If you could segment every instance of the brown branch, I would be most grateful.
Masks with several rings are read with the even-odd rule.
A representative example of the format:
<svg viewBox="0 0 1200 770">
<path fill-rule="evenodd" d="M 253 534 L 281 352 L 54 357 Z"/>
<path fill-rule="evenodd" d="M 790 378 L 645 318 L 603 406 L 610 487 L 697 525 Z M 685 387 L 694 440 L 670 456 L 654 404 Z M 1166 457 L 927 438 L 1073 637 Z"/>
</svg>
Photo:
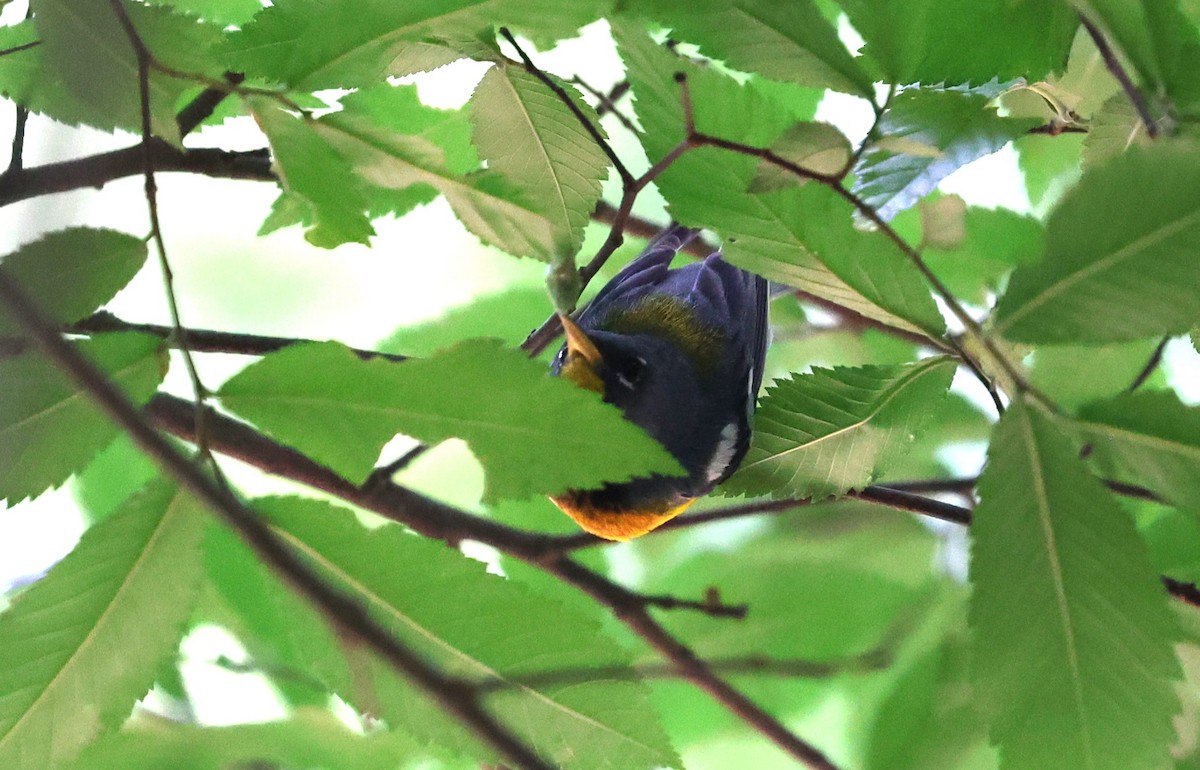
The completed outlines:
<svg viewBox="0 0 1200 770">
<path fill-rule="evenodd" d="M 150 148 L 153 137 L 149 75 L 153 56 L 141 38 L 127 12 L 122 0 L 110 0 L 110 5 L 135 53 L 139 91 L 142 165 L 145 195 L 150 223 L 150 238 L 154 245 L 162 276 L 163 286 L 173 332 L 172 337 L 177 343 L 193 392 L 198 452 L 211 466 L 218 480 L 225 483 L 221 470 L 209 450 L 204 423 L 204 408 L 209 392 L 200 377 L 189 347 L 187 332 L 182 322 L 174 281 L 174 273 L 169 260 L 159 216 L 155 167 Z"/>
<path fill-rule="evenodd" d="M 206 508 L 230 525 L 266 564 L 318 607 L 333 623 L 372 648 L 440 706 L 492 747 L 525 769 L 551 770 L 552 766 L 539 757 L 483 708 L 478 693 L 471 688 L 469 682 L 444 674 L 398 640 L 388 629 L 375 620 L 353 597 L 326 582 L 279 538 L 276 533 L 226 488 L 212 481 L 148 424 L 144 416 L 96 366 L 60 336 L 52 323 L 8 274 L 0 268 L 0 301 L 53 363 L 91 397 L 167 474 L 199 499 Z M 192 414 L 191 405 L 184 402 L 187 413 Z"/>
<path fill-rule="evenodd" d="M 1166 576 L 1162 576 L 1161 580 L 1168 593 L 1180 600 L 1194 607 L 1200 608 L 1200 590 L 1195 583 L 1191 583 L 1180 581 Z"/>
<path fill-rule="evenodd" d="M 90 187 L 99 188 L 114 180 L 143 173 L 143 152 L 141 143 L 133 146 L 72 160 L 47 164 L 0 174 L 0 206 L 50 194 Z M 212 177 L 264 181 L 278 181 L 271 167 L 269 151 L 265 148 L 248 151 L 231 151 L 208 148 L 180 150 L 156 138 L 149 143 L 149 155 L 156 171 L 201 173 Z"/>
<path fill-rule="evenodd" d="M 541 564 L 542 568 L 586 593 L 598 602 L 610 608 L 618 619 L 665 657 L 679 676 L 706 692 L 731 713 L 769 739 L 791 756 L 814 770 L 837 770 L 836 766 L 817 748 L 798 736 L 742 693 L 712 671 L 706 662 L 698 657 L 694 651 L 670 634 L 650 616 L 645 605 L 627 591 L 565 556 L 559 556 Z"/>
<path fill-rule="evenodd" d="M 316 344 L 316 340 L 239 333 L 188 327 L 186 331 L 190 349 L 195 352 L 236 354 L 240 355 L 261 356 L 298 344 Z M 81 321 L 68 325 L 63 331 L 75 334 L 90 334 L 123 331 L 134 331 L 160 337 L 172 345 L 177 345 L 172 327 L 157 324 L 135 323 L 123 320 L 105 311 L 100 311 Z M 381 358 L 398 362 L 408 360 L 403 355 L 356 348 L 349 348 L 361 359 Z"/>
<path fill-rule="evenodd" d="M 1141 387 L 1152 375 L 1161 363 L 1165 349 L 1171 338 L 1169 335 L 1163 337 L 1157 345 L 1152 354 L 1145 365 L 1126 389 L 1126 393 L 1132 393 Z"/>
<path fill-rule="evenodd" d="M 889 664 L 887 655 L 876 650 L 864 655 L 846 659 L 829 661 L 817 661 L 802 659 L 778 659 L 757 655 L 712 659 L 705 661 L 711 670 L 723 674 L 780 676 L 813 679 L 829 678 L 848 673 L 877 671 Z M 515 688 L 584 683 L 602 680 L 675 679 L 679 677 L 678 669 L 661 663 L 554 669 L 530 673 L 508 678 L 479 679 L 475 686 L 482 692 L 503 691 Z M 243 666 L 243 669 L 253 672 L 260 669 Z"/>
<path fill-rule="evenodd" d="M 1092 39 L 1107 68 L 1121 86 L 1138 114 L 1148 136 L 1152 139 L 1159 137 L 1159 128 L 1151 113 L 1150 106 L 1145 96 L 1133 82 L 1129 74 L 1121 64 L 1115 52 L 1106 37 L 1096 24 L 1083 13 L 1078 13 L 1080 21 Z"/>
<path fill-rule="evenodd" d="M 714 617 L 724 617 L 742 620 L 747 616 L 749 609 L 748 605 L 744 604 L 732 605 L 724 604 L 715 598 L 700 601 L 684 600 L 668 595 L 654 595 L 638 594 L 640 600 L 646 605 L 668 610 L 683 609 L 696 611 Z"/>
<path fill-rule="evenodd" d="M 199 94 L 176 115 L 176 122 L 182 137 L 190 133 L 212 114 L 223 100 L 228 97 L 231 90 L 211 87 L 205 89 Z M 243 83 L 245 77 L 243 73 L 225 72 L 225 78 L 231 88 Z"/>
<path fill-rule="evenodd" d="M 30 114 L 28 109 L 18 103 L 15 107 L 15 119 L 14 132 L 10 157 L 10 163 L 5 173 L 11 173 L 20 170 L 24 164 L 23 160 L 26 125 Z"/>
<path fill-rule="evenodd" d="M 1051 122 L 1046 124 L 1041 125 L 1031 128 L 1026 132 L 1029 134 L 1036 134 L 1054 136 L 1071 133 L 1084 134 L 1088 133 L 1089 129 L 1085 126 L 1056 122 Z"/>
<path fill-rule="evenodd" d="M 35 40 L 23 44 L 0 50 L 0 57 L 2 57 L 33 48 L 41 44 L 41 40 Z"/>
<path fill-rule="evenodd" d="M 637 134 L 637 129 L 632 120 L 616 107 L 615 101 L 629 91 L 629 81 L 622 81 L 616 84 L 607 94 L 593 87 L 576 75 L 573 82 L 594 97 L 597 101 L 596 112 L 598 117 L 611 113 L 630 133 Z"/>
<path fill-rule="evenodd" d="M 400 523 L 427 537 L 455 544 L 467 539 L 487 544 L 564 580 L 608 607 L 617 617 L 663 655 L 683 676 L 793 756 L 819 770 L 836 770 L 820 752 L 797 736 L 713 672 L 650 616 L 645 598 L 572 561 L 557 550 L 555 537 L 524 531 L 471 515 L 388 482 L 358 487 L 300 453 L 270 440 L 249 426 L 215 412 L 208 415 L 212 448 L 274 475 L 292 479 Z M 190 403 L 159 393 L 146 408 L 147 414 L 160 428 L 188 441 L 194 438 Z"/>
</svg>

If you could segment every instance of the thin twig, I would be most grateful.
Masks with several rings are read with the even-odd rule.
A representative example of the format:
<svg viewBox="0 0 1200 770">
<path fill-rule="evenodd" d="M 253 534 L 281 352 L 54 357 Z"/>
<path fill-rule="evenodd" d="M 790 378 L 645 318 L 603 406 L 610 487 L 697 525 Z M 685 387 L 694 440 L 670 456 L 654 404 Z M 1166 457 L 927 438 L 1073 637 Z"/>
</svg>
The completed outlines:
<svg viewBox="0 0 1200 770">
<path fill-rule="evenodd" d="M 190 350 L 185 327 L 182 322 L 174 286 L 174 275 L 167 254 L 158 209 L 154 162 L 151 153 L 153 135 L 149 77 L 152 56 L 131 20 L 121 0 L 110 0 L 110 5 L 134 50 L 138 70 L 144 187 L 151 228 L 150 236 L 155 248 L 162 276 L 165 296 L 174 333 L 193 391 L 195 407 L 198 452 L 212 467 L 218 478 L 224 481 L 220 469 L 209 449 L 204 428 L 204 406 L 209 393 L 201 380 Z"/>
<path fill-rule="evenodd" d="M 637 129 L 630 118 L 617 108 L 615 100 L 628 91 L 629 87 L 628 81 L 622 81 L 614 86 L 612 90 L 607 94 L 593 87 L 576 75 L 573 82 L 594 97 L 597 101 L 596 112 L 598 117 L 602 117 L 606 114 L 612 114 L 630 133 L 637 134 Z M 618 88 L 624 86 L 623 90 L 618 93 Z"/>
<path fill-rule="evenodd" d="M 12 54 L 18 53 L 22 51 L 30 49 L 41 44 L 41 40 L 35 40 L 5 49 L 0 49 L 0 57 L 3 57 Z"/>
<path fill-rule="evenodd" d="M 1152 375 L 1161 363 L 1165 349 L 1171 338 L 1169 335 L 1163 337 L 1157 345 L 1149 359 L 1145 365 L 1126 389 L 1126 393 L 1132 393 L 1141 387 Z"/>
<path fill-rule="evenodd" d="M 711 670 L 722 674 L 779 676 L 812 679 L 824 679 L 848 673 L 867 673 L 887 667 L 888 656 L 876 650 L 864 655 L 842 660 L 818 661 L 803 659 L 776 659 L 759 655 L 712 659 L 705 660 Z M 679 670 L 669 665 L 653 663 L 649 664 L 620 665 L 553 669 L 504 678 L 480 679 L 475 685 L 483 693 L 519 688 L 594 682 L 604 680 L 679 679 Z"/>
<path fill-rule="evenodd" d="M 785 725 L 715 673 L 693 650 L 665 630 L 648 612 L 646 606 L 633 595 L 577 562 L 562 556 L 541 563 L 543 569 L 577 588 L 612 610 L 616 617 L 667 659 L 679 676 L 706 692 L 725 708 L 787 753 L 813 770 L 838 770 L 835 766 L 819 749 L 790 730 Z"/>
<path fill-rule="evenodd" d="M 649 595 L 643 594 L 639 596 L 643 604 L 667 610 L 676 610 L 681 609 L 694 611 L 714 617 L 723 617 L 741 620 L 747 616 L 749 609 L 747 604 L 728 605 L 715 600 L 706 599 L 701 601 L 684 600 L 668 595 Z"/>
<path fill-rule="evenodd" d="M 843 178 L 852 171 L 861 159 L 873 140 L 881 122 L 897 92 L 897 85 L 892 83 L 882 103 L 873 103 L 874 117 L 872 124 L 848 161 L 840 176 Z"/>
<path fill-rule="evenodd" d="M 466 682 L 442 673 L 405 645 L 375 619 L 352 596 L 327 583 L 266 524 L 225 486 L 215 483 L 150 426 L 144 417 L 95 365 L 60 336 L 52 323 L 8 274 L 0 268 L 0 301 L 57 367 L 84 391 L 168 474 L 238 532 L 260 559 L 318 607 L 330 621 L 372 648 L 441 707 L 488 744 L 523 768 L 548 770 L 552 768 L 483 708 L 478 693 Z"/>
<path fill-rule="evenodd" d="M 1145 96 L 1133 82 L 1129 74 L 1121 64 L 1115 52 L 1106 37 L 1096 24 L 1083 13 L 1079 13 L 1080 21 L 1092 39 L 1107 68 L 1121 86 L 1138 114 L 1148 136 L 1152 139 L 1159 137 L 1159 128 L 1151 113 L 1150 106 Z"/>
<path fill-rule="evenodd" d="M 1057 136 L 1063 134 L 1085 134 L 1090 131 L 1086 126 L 1056 122 L 1051 122 L 1046 124 L 1041 125 L 1031 128 L 1026 132 L 1029 134 L 1037 134 L 1053 136 Z"/>
<path fill-rule="evenodd" d="M 1195 607 L 1200 608 L 1200 590 L 1195 583 L 1184 582 L 1165 576 L 1160 579 L 1168 592 L 1168 593 L 1180 600 Z"/>
<path fill-rule="evenodd" d="M 182 108 L 176 116 L 176 122 L 182 137 L 190 133 L 212 114 L 220 104 L 230 93 L 229 89 L 223 89 L 210 87 L 205 89 L 188 104 Z M 236 86 L 242 83 L 246 77 L 242 73 L 226 72 L 225 77 L 230 86 Z"/>
<path fill-rule="evenodd" d="M 395 474 L 407 467 L 430 449 L 429 444 L 419 443 L 397 458 L 389 463 L 374 469 L 363 484 L 364 487 L 378 486 L 390 482 Z"/>
<path fill-rule="evenodd" d="M 23 168 L 23 160 L 26 125 L 30 114 L 28 109 L 18 103 L 15 107 L 15 122 L 10 161 L 6 174 L 17 172 Z"/>
<path fill-rule="evenodd" d="M 620 177 L 624 186 L 633 185 L 634 178 L 596 126 L 584 114 L 561 86 L 534 64 L 507 27 L 500 27 L 499 32 L 515 49 L 522 61 L 526 70 L 550 89 L 576 118 L 595 143 L 608 158 Z"/>
</svg>

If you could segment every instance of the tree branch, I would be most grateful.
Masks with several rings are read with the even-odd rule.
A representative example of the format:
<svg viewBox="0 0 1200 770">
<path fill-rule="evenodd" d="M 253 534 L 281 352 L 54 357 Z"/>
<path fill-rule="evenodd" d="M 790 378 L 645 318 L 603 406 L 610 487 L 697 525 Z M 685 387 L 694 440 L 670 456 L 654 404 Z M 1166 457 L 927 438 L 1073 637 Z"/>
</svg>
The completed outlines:
<svg viewBox="0 0 1200 770">
<path fill-rule="evenodd" d="M 239 333 L 188 327 L 186 331 L 189 347 L 196 352 L 237 354 L 241 355 L 262 356 L 296 344 L 316 344 L 316 340 Z M 77 334 L 91 334 L 124 331 L 135 331 L 159 337 L 173 345 L 177 344 L 171 327 L 156 324 L 136 323 L 123 320 L 105 311 L 100 311 L 85 319 L 67 326 L 65 332 Z M 408 360 L 407 356 L 364 349 L 350 348 L 358 357 L 365 360 L 380 358 L 397 362 Z"/>
<path fill-rule="evenodd" d="M 555 537 L 515 529 L 441 504 L 387 481 L 358 487 L 298 452 L 273 441 L 244 424 L 213 411 L 207 417 L 212 448 L 272 474 L 297 481 L 402 524 L 427 537 L 455 544 L 468 539 L 484 543 L 564 580 L 610 609 L 615 616 L 667 658 L 680 674 L 800 761 L 820 770 L 836 770 L 821 753 L 712 672 L 692 651 L 672 636 L 649 615 L 647 598 L 623 587 L 569 559 L 559 551 Z M 188 441 L 194 438 L 190 403 L 159 393 L 146 407 L 147 415 L 162 429 Z"/>
<path fill-rule="evenodd" d="M 1160 132 L 1156 122 L 1152 116 L 1149 104 L 1145 96 L 1134 84 L 1129 74 L 1121 64 L 1115 52 L 1106 37 L 1096 24 L 1083 13 L 1078 13 L 1080 20 L 1095 44 L 1108 70 L 1118 82 L 1130 100 L 1146 130 L 1147 135 L 1152 139 L 1157 138 Z"/>
<path fill-rule="evenodd" d="M 1161 363 L 1165 349 L 1171 338 L 1168 334 L 1162 338 L 1152 353 L 1147 362 L 1131 383 L 1126 389 L 1126 393 L 1132 393 L 1141 387 L 1150 378 Z"/>
<path fill-rule="evenodd" d="M 0 175 L 0 206 L 50 194 L 91 187 L 97 189 L 114 180 L 143 173 L 142 144 L 72 160 L 13 170 Z M 265 148 L 248 151 L 231 151 L 208 148 L 180 150 L 156 138 L 149 143 L 149 155 L 156 171 L 201 173 L 210 177 L 265 181 L 278 181 L 271 167 L 270 151 Z"/>
<path fill-rule="evenodd" d="M 206 508 L 230 525 L 266 564 L 318 607 L 333 623 L 372 648 L 440 706 L 493 748 L 523 768 L 552 770 L 552 766 L 538 756 L 483 708 L 478 694 L 466 681 L 445 675 L 406 646 L 376 620 L 351 596 L 326 582 L 281 540 L 276 533 L 227 489 L 204 474 L 149 425 L 142 415 L 96 366 L 62 338 L 45 315 L 6 272 L 0 268 L 0 301 L 54 364 L 91 397 L 167 474 L 202 501 Z"/>
</svg>

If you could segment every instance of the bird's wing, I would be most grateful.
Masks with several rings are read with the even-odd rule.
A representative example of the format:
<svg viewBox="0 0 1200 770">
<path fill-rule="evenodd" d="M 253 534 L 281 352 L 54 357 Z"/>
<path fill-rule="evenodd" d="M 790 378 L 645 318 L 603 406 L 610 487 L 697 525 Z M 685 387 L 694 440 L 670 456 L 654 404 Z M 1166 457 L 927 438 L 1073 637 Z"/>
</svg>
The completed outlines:
<svg viewBox="0 0 1200 770">
<path fill-rule="evenodd" d="M 643 293 L 649 288 L 658 286 L 666 279 L 671 262 L 680 249 L 697 235 L 699 231 L 678 225 L 674 225 L 664 230 L 652 240 L 643 252 L 620 271 L 600 291 L 580 314 L 578 320 L 585 324 L 589 321 L 598 320 L 613 302 L 627 298 L 631 295 Z"/>
</svg>

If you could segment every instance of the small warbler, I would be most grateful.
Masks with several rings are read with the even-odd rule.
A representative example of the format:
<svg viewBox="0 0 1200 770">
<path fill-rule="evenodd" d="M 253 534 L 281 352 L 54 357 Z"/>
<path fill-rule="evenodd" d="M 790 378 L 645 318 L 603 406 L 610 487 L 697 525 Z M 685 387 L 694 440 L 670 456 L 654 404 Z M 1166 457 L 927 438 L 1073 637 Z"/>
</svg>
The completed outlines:
<svg viewBox="0 0 1200 770">
<path fill-rule="evenodd" d="M 732 474 L 748 450 L 757 393 L 761 383 L 767 342 L 767 280 L 724 262 L 720 252 L 673 270 L 668 267 L 681 248 L 696 237 L 697 231 L 675 225 L 657 236 L 642 254 L 619 272 L 576 317 L 560 315 L 567 341 L 552 362 L 551 373 L 600 394 L 663 445 L 688 472 L 684 477 L 653 475 L 585 490 L 571 490 L 550 499 L 585 530 L 606 539 L 625 540 L 645 534 L 677 515 Z"/>
</svg>

